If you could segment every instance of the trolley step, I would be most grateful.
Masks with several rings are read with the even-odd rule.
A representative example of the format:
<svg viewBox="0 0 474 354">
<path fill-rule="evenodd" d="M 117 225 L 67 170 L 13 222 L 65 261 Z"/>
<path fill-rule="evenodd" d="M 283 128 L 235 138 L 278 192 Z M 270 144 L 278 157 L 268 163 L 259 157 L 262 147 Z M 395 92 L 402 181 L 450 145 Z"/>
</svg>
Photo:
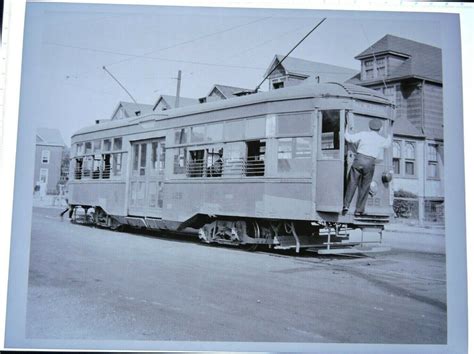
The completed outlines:
<svg viewBox="0 0 474 354">
<path fill-rule="evenodd" d="M 275 249 L 286 249 L 297 248 L 297 243 L 294 236 L 281 235 L 283 236 L 275 236 L 275 240 L 279 244 L 275 245 Z M 304 247 L 304 248 L 321 246 L 320 241 L 318 244 L 316 237 L 310 236 L 298 235 L 299 243 L 299 247 Z"/>
<path fill-rule="evenodd" d="M 366 246 L 355 246 L 351 247 L 335 248 L 326 249 L 326 248 L 322 249 L 318 249 L 316 253 L 325 255 L 329 254 L 350 254 L 369 253 L 386 252 L 391 250 L 391 248 L 386 246 L 372 246 L 374 247 Z"/>
</svg>

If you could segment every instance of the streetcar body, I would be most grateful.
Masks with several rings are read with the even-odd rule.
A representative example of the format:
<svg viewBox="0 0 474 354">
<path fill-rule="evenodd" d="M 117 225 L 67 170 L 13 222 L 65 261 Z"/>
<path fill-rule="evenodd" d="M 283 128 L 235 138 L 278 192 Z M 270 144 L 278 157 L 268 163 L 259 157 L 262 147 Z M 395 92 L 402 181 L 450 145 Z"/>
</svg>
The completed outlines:
<svg viewBox="0 0 474 354">
<path fill-rule="evenodd" d="M 346 177 L 354 152 L 344 141 L 345 125 L 351 124 L 352 131 L 368 130 L 369 121 L 374 118 L 382 120 L 382 135 L 390 136 L 394 105 L 375 91 L 349 84 L 329 83 L 299 86 L 176 109 L 134 118 L 106 122 L 82 129 L 72 136 L 71 176 L 69 186 L 69 202 L 72 207 L 94 208 L 96 216 L 104 225 L 123 224 L 153 229 L 181 230 L 188 227 L 200 230 L 200 237 L 207 242 L 213 241 L 213 235 L 220 232 L 226 235 L 215 242 L 237 244 L 259 244 L 280 245 L 291 239 L 299 231 L 313 235 L 322 227 L 329 224 L 350 226 L 367 225 L 381 229 L 392 215 L 390 173 L 392 162 L 391 149 L 387 149 L 377 160 L 371 193 L 366 208 L 367 215 L 363 221 L 354 216 L 354 206 L 345 214 L 341 213 Z M 284 242 L 274 241 L 281 229 L 286 238 Z"/>
</svg>

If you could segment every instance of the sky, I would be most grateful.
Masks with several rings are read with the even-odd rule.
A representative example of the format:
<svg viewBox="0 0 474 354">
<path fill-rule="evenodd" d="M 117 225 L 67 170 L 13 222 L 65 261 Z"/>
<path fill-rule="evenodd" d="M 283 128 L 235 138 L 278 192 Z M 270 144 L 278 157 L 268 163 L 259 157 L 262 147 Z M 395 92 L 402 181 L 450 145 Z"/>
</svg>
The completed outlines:
<svg viewBox="0 0 474 354">
<path fill-rule="evenodd" d="M 96 119 L 109 119 L 120 101 L 131 101 L 130 96 L 101 68 L 105 66 L 121 82 L 139 103 L 153 104 L 161 94 L 175 95 L 178 69 L 182 71 L 181 96 L 196 98 L 206 96 L 214 84 L 254 88 L 260 83 L 275 54 L 285 54 L 325 16 L 326 20 L 290 56 L 359 70 L 361 64 L 353 58 L 388 33 L 442 48 L 443 40 L 439 14 L 332 11 L 247 9 L 114 5 L 43 3 L 28 3 L 25 23 L 20 104 L 20 120 L 26 120 L 35 127 L 58 128 L 69 146 L 71 134 L 83 127 L 93 124 Z M 266 91 L 269 85 L 265 82 L 261 88 Z"/>
</svg>

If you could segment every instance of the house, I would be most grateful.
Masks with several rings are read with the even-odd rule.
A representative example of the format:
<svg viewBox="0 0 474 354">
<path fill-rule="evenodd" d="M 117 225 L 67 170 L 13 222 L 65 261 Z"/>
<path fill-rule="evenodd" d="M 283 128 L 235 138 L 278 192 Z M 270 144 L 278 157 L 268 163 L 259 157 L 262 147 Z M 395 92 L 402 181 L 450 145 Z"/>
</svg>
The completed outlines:
<svg viewBox="0 0 474 354">
<path fill-rule="evenodd" d="M 38 128 L 36 134 L 36 140 L 34 178 L 33 184 L 35 191 L 42 195 L 49 194 L 58 194 L 60 191 L 60 185 L 64 185 L 67 180 L 68 172 L 65 168 L 65 153 L 67 148 L 58 129 Z"/>
<path fill-rule="evenodd" d="M 128 102 L 120 101 L 117 106 L 114 110 L 111 116 L 111 120 L 116 120 L 129 118 L 147 114 L 152 112 L 154 106 L 140 103 Z"/>
<path fill-rule="evenodd" d="M 406 213 L 407 217 L 417 218 L 421 222 L 444 222 L 444 176 L 443 107 L 443 94 L 441 49 L 430 45 L 390 35 L 386 35 L 354 58 L 360 61 L 360 72 L 348 81 L 349 82 L 380 91 L 393 101 L 396 107 L 394 130 L 393 159 L 395 204 L 404 202 L 411 203 L 413 210 Z"/>
<path fill-rule="evenodd" d="M 176 108 L 176 96 L 168 95 L 160 95 L 156 102 L 155 103 L 152 107 L 152 110 L 156 112 L 157 111 L 161 111 L 168 110 L 174 108 Z M 193 98 L 181 97 L 180 95 L 179 99 L 178 106 L 181 107 L 197 104 L 199 104 L 198 100 Z"/>
<path fill-rule="evenodd" d="M 264 75 L 265 78 L 268 74 L 269 86 L 269 90 L 281 88 L 300 84 L 305 80 L 315 80 L 318 82 L 343 82 L 354 76 L 358 72 L 355 70 L 338 66 L 311 61 L 292 57 L 288 57 L 283 61 L 284 56 L 280 55 L 275 55 Z"/>
<path fill-rule="evenodd" d="M 248 94 L 254 93 L 254 90 L 239 87 L 222 85 L 218 84 L 214 84 L 209 92 L 206 96 L 199 99 L 199 102 L 202 103 L 214 101 L 224 99 L 228 99 Z"/>
</svg>

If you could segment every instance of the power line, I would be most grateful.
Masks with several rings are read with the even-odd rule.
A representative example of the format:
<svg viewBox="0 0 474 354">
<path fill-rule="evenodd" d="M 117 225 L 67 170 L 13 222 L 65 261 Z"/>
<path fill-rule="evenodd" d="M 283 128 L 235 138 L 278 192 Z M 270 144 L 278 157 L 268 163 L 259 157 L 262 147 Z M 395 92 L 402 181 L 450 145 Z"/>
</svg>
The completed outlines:
<svg viewBox="0 0 474 354">
<path fill-rule="evenodd" d="M 277 34 L 277 36 L 276 36 L 264 41 L 257 44 L 256 45 L 242 51 L 240 51 L 232 55 L 225 58 L 224 60 L 226 60 L 243 55 L 243 54 L 253 50 L 261 47 L 266 44 L 276 40 L 291 33 L 294 33 L 298 31 L 307 27 L 306 24 L 305 26 L 299 27 L 296 29 L 292 29 L 289 31 L 282 33 Z"/>
<path fill-rule="evenodd" d="M 264 17 L 256 20 L 234 26 L 215 32 L 210 33 L 188 40 L 168 46 L 167 47 L 159 48 L 143 54 L 145 57 L 153 53 L 170 49 L 187 44 L 193 43 L 199 40 L 217 35 L 234 30 L 235 29 L 266 20 L 272 17 Z M 109 63 L 108 66 L 115 65 L 127 61 L 135 59 L 133 58 L 127 58 L 129 59 L 124 59 L 113 63 Z"/>
<path fill-rule="evenodd" d="M 185 63 L 200 65 L 218 67 L 222 67 L 237 68 L 248 69 L 261 70 L 263 67 L 246 66 L 238 65 L 228 65 L 224 64 L 203 62 L 183 60 L 165 58 L 161 57 L 145 56 L 146 55 L 133 54 L 122 52 L 93 48 L 77 46 L 70 45 L 50 42 L 46 42 L 45 44 L 63 47 L 102 53 L 109 54 L 126 56 L 136 58 L 142 58 L 154 60 L 174 62 Z M 87 72 L 81 73 L 76 75 L 77 77 Z"/>
<path fill-rule="evenodd" d="M 273 17 L 264 17 L 256 20 L 234 26 L 218 31 L 206 34 L 205 35 L 188 40 L 165 47 L 161 48 L 145 53 L 141 55 L 133 54 L 123 52 L 100 49 L 69 45 L 65 44 L 50 42 L 45 42 L 44 44 L 76 49 L 93 51 L 107 54 L 120 55 L 130 57 L 111 63 L 107 64 L 107 66 L 115 65 L 120 63 L 139 58 L 162 60 L 167 60 L 163 58 L 150 57 L 150 54 L 154 53 L 158 51 L 162 51 L 198 41 L 199 40 L 209 37 L 224 33 L 235 29 L 266 20 Z M 190 62 L 193 64 L 203 65 L 224 66 L 224 65 L 205 63 Z M 81 72 L 83 73 L 77 74 L 77 76 L 81 75 L 88 72 Z M 186 61 L 177 61 L 182 62 L 186 63 Z M 230 67 L 236 67 L 235 65 Z"/>
</svg>

